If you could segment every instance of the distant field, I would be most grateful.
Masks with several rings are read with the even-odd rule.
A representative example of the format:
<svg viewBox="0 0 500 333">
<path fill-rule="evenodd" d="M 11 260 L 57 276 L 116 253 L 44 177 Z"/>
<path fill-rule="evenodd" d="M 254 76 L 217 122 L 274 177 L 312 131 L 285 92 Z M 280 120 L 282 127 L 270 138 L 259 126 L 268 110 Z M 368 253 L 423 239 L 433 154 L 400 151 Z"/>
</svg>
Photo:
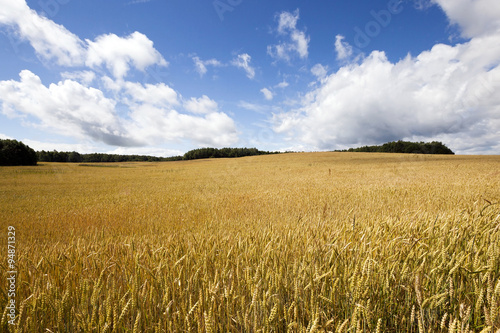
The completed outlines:
<svg viewBox="0 0 500 333">
<path fill-rule="evenodd" d="M 1 167 L 0 174 L 1 271 L 7 272 L 7 233 L 9 225 L 15 228 L 17 275 L 16 288 L 17 325 L 8 325 L 7 284 L 4 273 L 1 284 L 0 305 L 3 312 L 0 327 L 1 332 L 79 332 L 449 332 L 500 332 L 500 157 L 378 154 L 356 153 L 304 153 L 218 159 L 155 163 L 79 164 L 44 163 L 35 167 Z"/>
</svg>

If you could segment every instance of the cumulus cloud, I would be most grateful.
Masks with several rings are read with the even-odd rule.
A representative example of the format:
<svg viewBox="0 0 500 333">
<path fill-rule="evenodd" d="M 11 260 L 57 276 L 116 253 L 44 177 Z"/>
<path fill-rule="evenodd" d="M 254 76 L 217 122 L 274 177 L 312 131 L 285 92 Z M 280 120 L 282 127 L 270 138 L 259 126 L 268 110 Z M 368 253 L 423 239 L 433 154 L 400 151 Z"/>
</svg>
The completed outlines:
<svg viewBox="0 0 500 333">
<path fill-rule="evenodd" d="M 19 117 L 23 119 L 23 124 L 40 128 L 86 142 L 100 143 L 129 149 L 147 145 L 187 141 L 204 146 L 228 146 L 238 141 L 238 133 L 233 119 L 223 112 L 219 112 L 217 103 L 206 96 L 185 101 L 176 91 L 164 83 L 144 84 L 127 81 L 126 77 L 132 69 L 143 71 L 151 65 L 168 66 L 167 62 L 155 48 L 152 41 L 144 34 L 136 32 L 124 37 L 111 34 L 98 36 L 94 41 L 88 40 L 83 41 L 63 27 L 46 18 L 39 15 L 28 7 L 25 0 L 0 1 L 0 23 L 9 27 L 19 38 L 29 41 L 39 58 L 70 68 L 87 66 L 88 70 L 79 68 L 61 73 L 62 81 L 45 86 L 37 75 L 28 70 L 21 71 L 19 80 L 0 81 L 0 112 L 9 117 Z M 247 54 L 241 54 L 233 64 L 244 69 L 252 79 L 256 73 L 250 65 L 251 57 Z M 205 66 L 219 66 L 219 62 L 214 59 L 199 63 Z M 102 74 L 101 69 L 107 69 L 111 75 Z M 96 71 L 102 75 L 97 78 Z"/>
<path fill-rule="evenodd" d="M 64 27 L 48 19 L 37 14 L 34 10 L 30 9 L 24 0 L 16 0 L 14 1 L 1 1 L 0 12 L 0 24 L 6 25 L 14 28 L 19 38 L 27 41 L 31 44 L 38 56 L 45 60 L 55 61 L 58 65 L 65 66 L 79 66 L 83 64 L 85 59 L 85 45 L 79 38 Z"/>
<path fill-rule="evenodd" d="M 234 121 L 226 114 L 222 112 L 211 112 L 201 116 L 194 116 L 182 113 L 172 109 L 159 108 L 148 104 L 144 104 L 133 108 L 130 117 L 132 120 L 131 131 L 144 138 L 149 142 L 179 142 L 185 140 L 190 140 L 200 146 L 213 146 L 218 147 L 227 146 L 235 143 L 238 139 L 238 134 L 236 130 Z"/>
<path fill-rule="evenodd" d="M 176 91 L 164 83 L 154 84 L 147 84 L 143 85 L 139 83 L 118 81 L 119 87 L 123 89 L 124 95 L 122 102 L 128 105 L 143 104 L 149 104 L 160 107 L 170 107 L 179 105 L 178 95 Z"/>
<path fill-rule="evenodd" d="M 500 151 L 500 96 L 496 93 L 500 88 L 500 2 L 493 0 L 431 0 L 444 10 L 451 23 L 458 25 L 462 32 L 462 36 L 471 40 L 454 46 L 439 44 L 415 57 L 409 56 L 397 62 L 390 62 L 383 51 L 374 51 L 368 57 L 354 59 L 329 76 L 319 63 L 311 69 L 312 73 L 322 80 L 321 85 L 304 96 L 301 107 L 285 112 L 274 113 L 273 118 L 275 132 L 286 134 L 289 140 L 308 149 L 334 149 L 367 144 L 375 144 L 398 139 L 431 140 L 443 141 L 460 153 L 488 153 Z M 336 38 L 335 46 L 339 60 L 348 60 L 352 54 L 352 49 L 339 34 Z"/>
<path fill-rule="evenodd" d="M 31 125 L 84 141 L 89 140 L 119 147 L 133 147 L 170 142 L 177 142 L 187 140 L 199 145 L 222 146 L 233 144 L 239 139 L 234 121 L 227 114 L 218 111 L 217 103 L 205 96 L 187 101 L 185 108 L 196 115 L 178 112 L 175 107 L 180 107 L 179 94 L 163 83 L 153 85 L 136 83 L 120 80 L 113 81 L 110 77 L 104 78 L 105 86 L 111 87 L 112 97 L 106 96 L 105 92 L 92 87 L 87 87 L 76 81 L 67 79 L 56 84 L 51 84 L 47 87 L 41 82 L 40 78 L 28 70 L 20 72 L 20 80 L 0 81 L 0 98 L 1 112 L 10 117 L 18 116 L 26 118 Z M 121 112 L 116 111 L 121 104 Z"/>
<path fill-rule="evenodd" d="M 324 66 L 323 65 L 318 63 L 311 68 L 311 73 L 319 79 L 326 77 L 328 69 L 328 67 Z"/>
<path fill-rule="evenodd" d="M 0 93 L 2 104 L 2 112 L 6 109 L 14 110 L 22 114 L 31 116 L 39 120 L 38 126 L 49 130 L 53 130 L 61 134 L 81 138 L 88 138 L 111 145 L 131 146 L 140 144 L 138 140 L 132 138 L 125 129 L 124 124 L 115 112 L 116 102 L 105 97 L 101 91 L 94 88 L 88 88 L 75 81 L 67 80 L 45 87 L 39 77 L 27 70 L 23 70 L 20 74 L 20 81 L 0 81 Z"/>
<path fill-rule="evenodd" d="M 35 11 L 29 8 L 25 0 L 16 0 L 12 1 L 2 1 L 0 8 L 0 24 L 8 26 L 14 29 L 16 35 L 22 40 L 28 41 L 34 49 L 39 58 L 45 61 L 51 61 L 61 66 L 70 67 L 79 67 L 84 66 L 95 68 L 103 65 L 117 78 L 122 78 L 127 74 L 131 67 L 143 71 L 149 66 L 153 65 L 166 66 L 168 63 L 154 47 L 152 41 L 142 33 L 135 32 L 126 37 L 122 37 L 112 34 L 98 36 L 94 41 L 88 40 L 82 41 L 79 37 L 67 30 L 64 26 L 60 25 L 45 17 L 41 16 Z"/>
<path fill-rule="evenodd" d="M 135 32 L 124 38 L 114 34 L 102 35 L 97 37 L 95 41 L 86 40 L 88 47 L 88 52 L 85 64 L 92 68 L 98 66 L 105 65 L 110 72 L 117 78 L 123 78 L 128 72 L 131 66 L 143 71 L 149 66 L 156 64 L 162 66 L 166 66 L 167 62 L 155 48 L 152 41 L 145 35 L 139 32 Z"/>
<path fill-rule="evenodd" d="M 353 51 L 352 46 L 348 44 L 349 43 L 342 41 L 346 38 L 345 37 L 341 35 L 337 35 L 336 38 L 335 44 L 335 48 L 337 53 L 337 59 L 340 60 L 345 60 L 351 57 L 353 53 Z"/>
<path fill-rule="evenodd" d="M 463 37 L 470 38 L 494 34 L 498 34 L 500 30 L 500 2 L 496 0 L 431 0 L 440 6 L 444 11 L 452 24 L 456 24 L 461 28 Z"/>
<path fill-rule="evenodd" d="M 500 142 L 500 134 L 497 129 L 500 125 L 500 96 L 495 93 L 500 87 L 500 35 L 486 35 L 455 46 L 439 44 L 415 57 L 409 56 L 395 63 L 389 61 L 384 52 L 375 51 L 358 63 L 350 63 L 324 79 L 319 87 L 306 95 L 299 109 L 274 114 L 273 119 L 276 131 L 287 134 L 290 139 L 307 145 L 313 149 L 333 149 L 362 144 L 373 144 L 405 138 L 455 138 L 453 143 L 460 147 L 468 142 Z"/>
<path fill-rule="evenodd" d="M 285 80 L 283 80 L 283 81 L 276 85 L 275 87 L 277 87 L 283 89 L 289 86 L 289 83 Z"/>
<path fill-rule="evenodd" d="M 290 40 L 286 41 L 282 41 L 278 44 L 274 45 L 268 45 L 267 50 L 268 54 L 274 58 L 281 60 L 289 61 L 291 58 L 291 54 L 297 54 L 300 58 L 304 59 L 308 57 L 308 48 L 310 40 L 310 37 L 306 35 L 304 31 L 297 29 L 297 23 L 299 19 L 299 11 L 298 9 L 291 13 L 286 11 L 279 14 L 278 19 L 278 27 L 277 29 L 278 35 L 286 37 Z"/>
<path fill-rule="evenodd" d="M 184 108 L 188 111 L 192 113 L 199 114 L 207 114 L 218 111 L 218 103 L 204 94 L 201 98 L 192 98 L 184 103 Z"/>
<path fill-rule="evenodd" d="M 231 63 L 232 65 L 242 69 L 246 72 L 246 74 L 249 79 L 253 79 L 255 76 L 255 70 L 250 64 L 251 60 L 251 56 L 245 53 L 237 56 Z"/>
<path fill-rule="evenodd" d="M 274 93 L 270 90 L 268 88 L 264 88 L 259 91 L 264 95 L 264 97 L 265 99 L 270 101 L 271 100 L 273 99 L 274 95 Z"/>
<path fill-rule="evenodd" d="M 192 58 L 195 64 L 196 71 L 200 74 L 200 77 L 203 77 L 207 72 L 208 71 L 207 66 L 218 67 L 222 66 L 222 63 L 216 59 L 202 60 L 197 56 L 193 56 Z"/>
<path fill-rule="evenodd" d="M 299 18 L 299 10 L 297 9 L 294 13 L 286 12 L 284 12 L 280 13 L 278 20 L 278 29 L 277 29 L 280 34 L 285 34 L 289 31 L 291 31 L 296 30 L 296 26 Z"/>
</svg>

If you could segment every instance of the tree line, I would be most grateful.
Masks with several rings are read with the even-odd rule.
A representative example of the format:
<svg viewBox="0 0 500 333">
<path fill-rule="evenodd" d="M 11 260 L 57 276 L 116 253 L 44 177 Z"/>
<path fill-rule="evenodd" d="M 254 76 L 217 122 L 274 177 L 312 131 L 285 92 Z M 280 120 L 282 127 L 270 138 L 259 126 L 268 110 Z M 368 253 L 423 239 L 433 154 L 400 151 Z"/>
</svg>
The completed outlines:
<svg viewBox="0 0 500 333">
<path fill-rule="evenodd" d="M 396 153 L 419 154 L 450 154 L 454 155 L 453 151 L 441 142 L 434 141 L 429 143 L 421 142 L 411 142 L 399 140 L 400 141 L 389 142 L 379 146 L 365 146 L 357 148 L 352 148 L 340 151 L 345 152 L 366 152 L 389 153 Z"/>
<path fill-rule="evenodd" d="M 256 148 L 203 148 L 191 150 L 187 152 L 182 156 L 164 157 L 158 157 L 143 155 L 126 155 L 99 153 L 81 154 L 75 151 L 70 152 L 46 151 L 42 150 L 37 152 L 20 141 L 8 140 L 0 140 L 0 165 L 4 166 L 25 165 L 35 165 L 39 162 L 85 163 L 114 162 L 155 162 L 188 160 L 212 158 L 231 158 L 260 155 L 275 154 L 280 152 L 261 151 Z M 368 152 L 391 153 L 434 154 L 454 154 L 454 152 L 442 143 L 434 141 L 429 143 L 421 142 L 407 142 L 402 140 L 386 143 L 380 146 L 366 146 L 358 148 L 352 148 L 341 151 L 348 152 Z"/>
<path fill-rule="evenodd" d="M 275 154 L 280 153 L 278 152 L 261 151 L 256 148 L 224 148 L 220 149 L 214 148 L 202 148 L 189 151 L 183 155 L 183 159 L 186 160 L 198 159 L 213 158 L 230 158 L 250 156 L 260 155 Z"/>
<path fill-rule="evenodd" d="M 113 154 L 99 153 L 81 154 L 74 151 L 70 152 L 48 151 L 43 150 L 36 152 L 39 163 L 40 162 L 85 163 L 96 163 L 104 162 L 108 163 L 113 162 L 154 162 L 176 160 L 175 158 L 167 158 L 142 155 L 127 155 Z"/>
<path fill-rule="evenodd" d="M 212 158 L 229 158 L 268 154 L 272 154 L 271 152 L 261 151 L 255 148 L 224 148 L 220 149 L 214 148 L 201 148 L 189 151 L 182 156 L 164 157 L 158 157 L 143 155 L 125 155 L 98 153 L 82 154 L 75 152 L 42 151 L 37 152 L 38 161 L 43 162 L 68 162 L 72 163 L 127 162 L 151 162 L 174 161 L 199 159 Z"/>
</svg>

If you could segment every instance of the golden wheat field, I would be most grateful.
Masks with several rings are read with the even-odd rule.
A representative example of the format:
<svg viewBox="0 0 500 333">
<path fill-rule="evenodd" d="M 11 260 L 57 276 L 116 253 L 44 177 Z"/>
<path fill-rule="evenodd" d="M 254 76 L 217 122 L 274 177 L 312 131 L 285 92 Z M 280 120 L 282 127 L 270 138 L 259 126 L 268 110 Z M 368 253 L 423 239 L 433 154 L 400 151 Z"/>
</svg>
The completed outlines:
<svg viewBox="0 0 500 333">
<path fill-rule="evenodd" d="M 152 163 L 91 164 L 86 165 L 45 163 L 35 167 L 0 167 L 0 212 L 2 255 L 1 270 L 7 272 L 7 233 L 9 225 L 14 227 L 17 271 L 15 325 L 9 323 L 6 273 L 2 278 L 0 301 L 2 312 L 0 332 L 421 332 L 500 332 L 500 156 L 446 156 L 346 153 L 301 153 L 238 158 Z"/>
</svg>

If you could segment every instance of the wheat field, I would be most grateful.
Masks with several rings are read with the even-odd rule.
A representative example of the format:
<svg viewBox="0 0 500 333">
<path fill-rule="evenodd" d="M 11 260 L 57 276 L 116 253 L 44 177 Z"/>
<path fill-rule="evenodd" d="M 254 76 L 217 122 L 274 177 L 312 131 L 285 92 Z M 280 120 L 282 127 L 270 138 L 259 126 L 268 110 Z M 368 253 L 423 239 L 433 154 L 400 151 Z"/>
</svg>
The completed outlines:
<svg viewBox="0 0 500 333">
<path fill-rule="evenodd" d="M 410 332 L 500 332 L 500 156 L 446 156 L 346 153 L 301 153 L 249 157 L 156 163 L 78 164 L 45 163 L 35 167 L 0 167 L 1 271 L 7 272 L 7 232 L 9 225 L 16 228 L 16 260 L 18 273 L 16 285 L 17 316 L 14 325 L 8 323 L 6 276 L 2 275 L 0 302 L 2 313 L 0 332 Z"/>
</svg>

